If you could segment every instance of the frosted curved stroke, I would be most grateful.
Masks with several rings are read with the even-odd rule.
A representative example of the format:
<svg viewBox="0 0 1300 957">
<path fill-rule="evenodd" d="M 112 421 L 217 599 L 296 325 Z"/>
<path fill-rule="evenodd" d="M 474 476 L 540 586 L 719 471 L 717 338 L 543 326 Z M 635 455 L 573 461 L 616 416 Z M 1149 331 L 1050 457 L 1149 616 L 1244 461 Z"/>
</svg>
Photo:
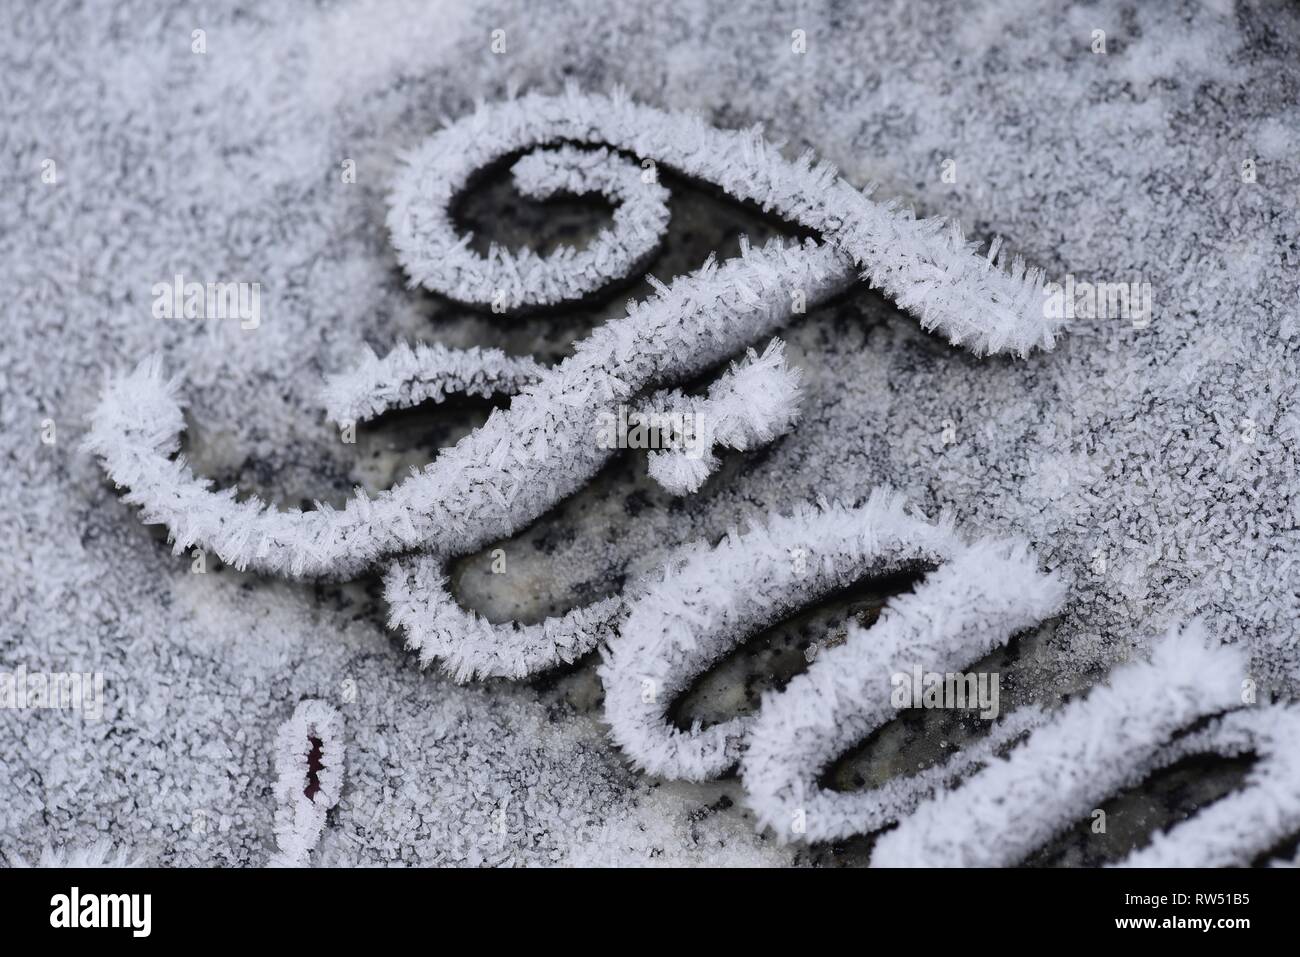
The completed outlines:
<svg viewBox="0 0 1300 957">
<path fill-rule="evenodd" d="M 1241 684 L 1249 664 L 1244 647 L 1219 643 L 1196 626 L 1158 640 L 1148 661 L 1138 660 L 1117 668 L 1105 684 L 1093 688 L 1083 700 L 1070 702 L 1005 758 L 993 761 L 958 787 L 937 796 L 878 840 L 872 858 L 872 866 L 1011 866 L 1123 788 L 1140 782 L 1158 763 L 1175 735 L 1198 719 L 1232 709 L 1241 704 Z M 1198 818 L 1216 815 L 1213 805 L 1181 828 L 1199 829 Z"/>
<path fill-rule="evenodd" d="M 515 255 L 497 249 L 485 258 L 471 252 L 451 221 L 449 206 L 477 171 L 517 152 L 558 143 L 611 148 L 673 168 L 811 230 L 847 257 L 847 267 L 886 293 L 930 329 L 978 354 L 1051 348 L 1058 323 L 1043 316 L 1042 272 L 1015 258 L 1005 270 L 1000 241 L 993 241 L 987 257 L 979 257 L 956 224 L 939 219 L 917 220 L 909 209 L 870 200 L 874 185 L 860 191 L 809 152 L 793 162 L 764 140 L 759 130 L 723 131 L 694 115 L 667 112 L 633 102 L 619 90 L 609 96 L 581 93 L 572 87 L 559 97 L 533 93 L 484 106 L 435 134 L 404 158 L 408 165 L 393 191 L 388 223 L 395 248 L 412 281 L 459 300 L 486 304 L 503 291 L 511 304 L 555 303 L 572 297 L 578 287 L 554 282 L 556 269 L 530 253 Z M 615 233 L 602 239 L 639 240 L 655 232 L 648 214 L 617 223 Z M 659 189 L 653 178 L 640 189 Z"/>
<path fill-rule="evenodd" d="M 898 496 L 878 491 L 860 508 L 826 505 L 772 518 L 744 534 L 729 536 L 713 548 L 697 546 L 673 556 L 661 575 L 634 602 L 619 637 L 610 642 L 601 673 L 612 736 L 638 766 L 649 773 L 695 781 L 716 777 L 739 763 L 748 799 L 760 822 L 781 836 L 823 841 L 878 829 L 911 809 L 921 799 L 1032 726 L 1039 717 L 1035 709 L 1020 711 L 979 745 L 967 749 L 942 767 L 865 792 L 839 795 L 819 789 L 817 776 L 832 759 L 896 716 L 890 702 L 891 674 L 911 671 L 914 664 L 941 671 L 968 664 L 1060 610 L 1066 588 L 1057 576 L 1043 573 L 1022 543 L 984 539 L 968 543 L 945 517 L 937 525 L 907 514 Z M 685 731 L 667 722 L 669 705 L 696 679 L 761 628 L 859 580 L 921 567 L 933 568 L 914 593 L 894 599 L 872 628 L 850 627 L 845 643 L 825 650 L 781 692 L 765 696 L 760 713 Z"/>
<path fill-rule="evenodd" d="M 1237 710 L 1216 720 L 1203 731 L 1183 737 L 1162 752 L 1152 770 L 1188 756 L 1210 754 L 1232 757 L 1250 753 L 1257 761 L 1247 774 L 1243 788 L 1226 796 L 1165 831 L 1154 835 L 1150 844 L 1130 854 L 1120 864 L 1126 867 L 1226 867 L 1250 863 L 1300 833 L 1300 706 L 1293 704 L 1261 705 Z"/>
</svg>

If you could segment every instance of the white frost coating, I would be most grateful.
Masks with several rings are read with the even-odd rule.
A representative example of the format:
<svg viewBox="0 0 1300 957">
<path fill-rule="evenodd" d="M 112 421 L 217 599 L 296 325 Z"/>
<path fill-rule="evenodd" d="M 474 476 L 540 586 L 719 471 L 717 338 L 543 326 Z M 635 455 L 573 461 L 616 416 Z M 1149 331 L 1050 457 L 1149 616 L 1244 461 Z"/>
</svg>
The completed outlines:
<svg viewBox="0 0 1300 957">
<path fill-rule="evenodd" d="M 360 364 L 348 372 L 329 377 L 322 392 L 322 402 L 330 420 L 337 423 L 363 422 L 390 410 L 413 407 L 427 401 L 439 403 L 449 394 L 462 394 L 482 397 L 517 394 L 523 387 L 539 380 L 545 369 L 530 357 L 511 357 L 499 350 L 485 348 L 451 349 L 438 344 L 419 344 L 414 349 L 402 342 L 381 359 L 367 348 Z"/>
<path fill-rule="evenodd" d="M 1242 708 L 1216 720 L 1210 727 L 1179 739 L 1161 753 L 1159 764 L 1164 766 L 1187 756 L 1210 753 L 1231 757 L 1252 752 L 1257 759 L 1241 789 L 1229 794 L 1196 812 L 1191 818 L 1153 836 L 1150 845 L 1132 852 L 1119 866 L 1132 867 L 1214 867 L 1247 866 L 1300 831 L 1300 707 L 1293 704 Z"/>
<path fill-rule="evenodd" d="M 457 300 L 482 304 L 491 302 L 507 309 L 580 300 L 615 279 L 634 274 L 648 260 L 668 229 L 670 192 L 628 159 L 605 149 L 588 150 L 569 147 L 535 150 L 521 158 L 512 169 L 517 188 L 523 195 L 542 200 L 561 192 L 576 195 L 598 192 L 615 205 L 612 229 L 602 229 L 583 250 L 562 246 L 544 258 L 526 248 L 516 253 L 492 245 L 486 260 L 469 250 L 450 222 L 435 236 L 450 244 L 443 249 L 442 269 L 458 278 Z"/>
<path fill-rule="evenodd" d="M 475 130 L 469 142 L 455 143 L 452 152 L 429 157 L 425 170 L 434 180 L 424 183 L 419 206 L 409 210 L 411 226 L 419 232 L 417 256 L 403 261 L 414 285 L 420 282 L 459 302 L 510 309 L 580 300 L 616 279 L 629 275 L 649 258 L 666 232 L 669 220 L 669 191 L 627 158 L 607 149 L 579 149 L 572 146 L 532 151 L 513 164 L 512 171 L 517 189 L 526 196 L 543 200 L 557 193 L 575 194 L 600 193 L 615 206 L 612 228 L 602 230 L 582 251 L 562 246 L 544 258 L 526 248 L 514 253 L 493 244 L 485 258 L 467 247 L 471 236 L 458 234 L 449 212 L 451 201 L 465 190 L 475 173 L 512 151 L 493 151 L 494 141 Z"/>
<path fill-rule="evenodd" d="M 1008 866 L 1016 863 L 1120 789 L 1140 781 L 1171 737 L 1196 719 L 1240 705 L 1241 683 L 1248 665 L 1244 647 L 1208 641 L 1203 628 L 1193 624 L 1180 633 L 1171 633 L 1156 644 L 1149 662 L 1128 663 L 1115 670 L 1106 685 L 1096 687 L 1082 700 L 1070 703 L 1003 760 L 997 760 L 956 788 L 938 795 L 878 840 L 871 860 L 872 866 Z"/>
<path fill-rule="evenodd" d="M 269 862 L 270 866 L 296 867 L 305 865 L 323 830 L 328 810 L 338 802 L 344 781 L 345 759 L 342 717 L 336 709 L 322 701 L 309 699 L 299 703 L 290 719 L 281 726 L 277 735 L 274 760 L 277 777 L 273 792 L 276 803 L 274 829 L 279 850 Z M 319 789 L 310 799 L 306 794 L 310 779 L 310 755 L 315 745 L 313 739 L 320 742 L 320 767 L 315 776 Z"/>
<path fill-rule="evenodd" d="M 827 504 L 772 518 L 742 535 L 731 534 L 714 548 L 697 545 L 679 551 L 633 606 L 619 637 L 610 643 L 601 672 L 606 691 L 606 714 L 615 740 L 643 770 L 666 776 L 700 781 L 723 773 L 745 753 L 741 772 L 762 824 L 786 817 L 792 793 L 804 799 L 804 762 L 823 763 L 883 721 L 869 705 L 872 689 L 887 710 L 891 674 L 918 661 L 935 666 L 976 658 L 1016 630 L 1036 623 L 1059 607 L 1064 586 L 1041 573 L 1020 546 L 995 542 L 963 543 L 947 517 L 935 525 L 904 514 L 901 498 L 879 490 L 859 509 Z M 759 628 L 866 576 L 940 565 L 917 594 L 898 599 L 869 633 L 853 628 L 848 644 L 825 652 L 807 673 L 792 680 L 786 691 L 765 701 L 762 713 L 685 731 L 670 726 L 666 709 L 693 681 Z M 829 812 L 809 815 L 809 840 L 862 829 L 862 816 L 833 824 Z M 855 795 L 854 802 L 867 806 L 875 796 Z"/>
<path fill-rule="evenodd" d="M 145 867 L 151 862 L 144 856 L 135 856 L 131 848 L 115 847 L 109 838 L 104 837 L 89 845 L 67 845 L 58 848 L 44 847 L 35 863 L 30 863 L 17 854 L 11 854 L 8 859 L 9 866 L 16 868 L 101 868 L 124 869 Z"/>
<path fill-rule="evenodd" d="M 442 670 L 459 682 L 488 678 L 519 678 L 576 660 L 616 634 L 635 586 L 618 595 L 532 625 L 512 621 L 493 623 L 459 605 L 451 593 L 442 558 L 427 553 L 393 563 L 385 577 L 385 598 L 390 607 L 389 626 L 405 631 L 408 647 L 419 652 L 422 666 L 437 660 Z M 656 463 L 717 462 L 710 450 L 715 443 L 740 450 L 769 441 L 786 431 L 798 416 L 799 373 L 785 364 L 783 343 L 774 339 L 761 356 L 752 351 L 717 379 L 704 397 L 687 397 L 676 391 L 655 393 L 634 410 L 643 415 L 683 414 L 692 416 L 703 433 L 694 437 L 691 446 L 704 452 L 698 459 L 689 451 L 651 453 L 650 472 L 656 476 Z"/>
<path fill-rule="evenodd" d="M 620 89 L 611 95 L 583 94 L 571 86 L 562 96 L 531 94 L 485 106 L 436 133 L 403 159 L 409 164 L 390 197 L 389 229 L 398 254 L 412 281 L 461 301 L 488 303 L 503 287 L 516 303 L 551 303 L 555 291 L 541 284 L 549 271 L 517 269 L 508 257 L 476 257 L 467 251 L 449 216 L 450 204 L 476 170 L 518 151 L 563 142 L 610 147 L 678 169 L 816 232 L 847 255 L 858 272 L 919 318 L 922 326 L 978 353 L 1009 351 L 1024 354 L 1037 347 L 1051 348 L 1059 321 L 1044 318 L 1041 270 L 1028 269 L 1018 256 L 1006 271 L 1000 240 L 992 242 L 987 259 L 976 255 L 978 245 L 966 241 L 958 224 L 936 219 L 919 220 L 896 202 L 881 204 L 867 199 L 875 186 L 860 191 L 838 176 L 834 168 L 807 153 L 795 161 L 787 160 L 755 130 L 719 131 L 696 116 L 670 113 L 632 103 Z"/>
<path fill-rule="evenodd" d="M 515 622 L 491 623 L 476 613 L 462 608 L 451 593 L 441 560 L 427 553 L 394 563 L 384 578 L 384 595 L 390 607 L 389 625 L 405 632 L 407 647 L 418 651 L 422 666 L 437 660 L 442 670 L 459 682 L 496 677 L 519 678 L 575 660 L 609 638 L 625 609 L 625 599 L 618 595 L 529 626 Z"/>
<path fill-rule="evenodd" d="M 280 511 L 254 496 L 237 503 L 235 489 L 212 490 L 212 481 L 195 476 L 177 452 L 184 423 L 175 380 L 166 380 L 157 356 L 142 361 L 131 373 L 110 380 L 93 414 L 85 446 L 98 455 L 115 484 L 126 487 L 125 501 L 141 508 L 143 521 L 168 527 L 176 554 L 200 546 L 235 568 L 295 576 L 353 576 L 381 558 L 423 547 L 445 556 L 469 553 L 515 533 L 590 480 L 613 452 L 598 443 L 600 417 L 650 388 L 670 386 L 698 374 L 777 330 L 788 317 L 790 288 L 805 289 L 811 303 L 842 287 L 835 268 L 842 255 L 829 246 L 773 242 L 718 265 L 712 262 L 668 285 L 657 283 L 658 294 L 645 302 L 629 304 L 628 315 L 600 326 L 576 346 L 574 354 L 522 388 L 505 411 L 495 410 L 487 422 L 407 479 L 370 499 L 361 489 L 341 510 L 323 504 L 310 511 L 292 508 Z"/>
<path fill-rule="evenodd" d="M 920 666 L 924 671 L 953 672 L 978 660 L 1019 632 L 1034 626 L 1060 609 L 1066 588 L 1059 578 L 1039 572 L 1035 559 L 1021 543 L 983 540 L 941 555 L 941 563 L 914 592 L 892 600 L 872 628 L 850 627 L 847 642 L 822 652 L 808 671 L 792 680 L 783 692 L 764 701 L 740 767 L 748 801 L 762 825 L 770 827 L 782 838 L 797 836 L 809 841 L 831 840 L 877 830 L 911 810 L 926 788 L 945 786 L 1038 720 L 1037 712 L 1015 713 L 996 727 L 980 749 L 934 770 L 922 780 L 902 779 L 866 792 L 842 793 L 821 788 L 818 778 L 836 758 L 899 715 L 891 700 L 892 676 Z"/>
<path fill-rule="evenodd" d="M 716 470 L 721 461 L 709 448 L 697 455 L 674 451 L 654 451 L 648 457 L 648 475 L 666 491 L 674 495 L 692 494 L 698 491 Z"/>
<path fill-rule="evenodd" d="M 799 370 L 786 364 L 783 341 L 774 338 L 761 355 L 750 349 L 743 360 L 735 363 L 711 385 L 704 397 L 686 396 L 677 391 L 659 393 L 646 401 L 653 414 L 678 414 L 688 417 L 695 427 L 690 441 L 672 449 L 653 451 L 648 456 L 648 474 L 669 492 L 679 495 L 696 492 L 720 462 L 712 450 L 717 445 L 741 451 L 761 446 L 788 432 L 798 419 L 801 391 Z"/>
</svg>

